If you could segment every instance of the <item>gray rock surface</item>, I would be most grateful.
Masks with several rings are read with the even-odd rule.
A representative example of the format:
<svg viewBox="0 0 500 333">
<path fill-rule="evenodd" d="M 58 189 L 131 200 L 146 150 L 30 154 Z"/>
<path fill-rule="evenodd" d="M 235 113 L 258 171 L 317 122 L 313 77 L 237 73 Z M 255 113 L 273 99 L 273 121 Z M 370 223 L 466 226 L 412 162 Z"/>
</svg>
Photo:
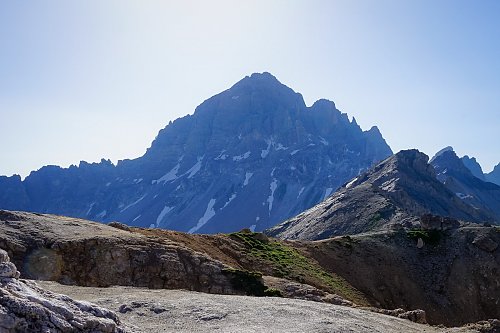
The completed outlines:
<svg viewBox="0 0 500 333">
<path fill-rule="evenodd" d="M 239 292 L 232 289 L 229 276 L 222 271 L 228 266 L 203 254 L 177 243 L 161 240 L 94 222 L 59 216 L 0 211 L 0 246 L 9 252 L 15 264 L 22 268 L 23 277 L 36 279 L 55 280 L 70 284 L 89 286 L 129 285 L 157 288 L 182 288 L 199 291 L 230 294 Z M 0 274 L 9 274 L 9 267 L 0 265 Z"/>
<path fill-rule="evenodd" d="M 126 332 L 116 314 L 106 309 L 87 302 L 76 301 L 64 295 L 56 294 L 38 287 L 36 283 L 26 280 L 18 280 L 19 273 L 14 265 L 10 262 L 6 251 L 0 249 L 0 296 L 0 333 L 37 333 L 41 332 L 50 333 L 68 332 L 122 333 Z"/>
<path fill-rule="evenodd" d="M 289 333 L 300 332 L 378 332 L 383 333 L 410 332 L 477 332 L 464 328 L 446 329 L 433 327 L 381 314 L 343 306 L 299 300 L 270 297 L 260 298 L 241 296 L 213 295 L 177 290 L 153 290 L 125 287 L 95 288 L 86 288 L 60 285 L 52 282 L 42 282 L 43 287 L 58 292 L 65 293 L 73 297 L 90 301 L 117 311 L 125 307 L 130 310 L 119 313 L 120 319 L 134 332 L 236 332 L 240 333 L 261 332 Z"/>
<path fill-rule="evenodd" d="M 342 184 L 377 162 L 391 155 L 391 151 L 376 126 L 364 132 L 353 119 L 338 110 L 333 102 L 321 99 L 308 108 L 301 95 L 282 84 L 268 72 L 246 77 L 229 89 L 203 102 L 193 114 L 176 120 L 160 131 L 145 155 L 137 159 L 120 161 L 117 166 L 106 160 L 96 163 L 81 162 L 79 166 L 64 168 L 49 165 L 33 172 L 22 182 L 18 176 L 0 178 L 0 208 L 50 213 L 83 218 L 104 222 L 118 221 L 131 225 L 203 233 L 229 232 L 243 229 L 262 230 L 299 213 L 323 200 Z"/>
</svg>

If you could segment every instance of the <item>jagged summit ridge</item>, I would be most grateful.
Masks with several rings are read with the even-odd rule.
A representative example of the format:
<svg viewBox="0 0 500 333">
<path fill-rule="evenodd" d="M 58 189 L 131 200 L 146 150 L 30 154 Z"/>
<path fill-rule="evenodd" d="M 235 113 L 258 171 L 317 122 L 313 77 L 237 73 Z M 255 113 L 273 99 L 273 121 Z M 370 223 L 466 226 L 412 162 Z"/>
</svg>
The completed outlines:
<svg viewBox="0 0 500 333">
<path fill-rule="evenodd" d="M 466 155 L 460 158 L 460 159 L 464 166 L 477 178 L 481 180 L 493 183 L 500 186 L 500 163 L 489 173 L 484 173 L 481 166 L 475 157 Z M 446 152 L 451 151 L 456 155 L 452 147 L 449 146 L 444 148 L 435 154 L 435 156 L 431 159 L 431 163 L 437 158 L 441 155 Z"/>
<path fill-rule="evenodd" d="M 324 199 L 347 180 L 370 167 L 374 163 L 389 156 L 393 153 L 377 129 L 364 131 L 344 113 L 340 112 L 332 101 L 320 100 L 307 108 L 301 95 L 281 83 L 268 72 L 245 77 L 227 90 L 208 99 L 198 106 L 193 114 L 175 120 L 161 130 L 144 156 L 133 160 L 122 160 L 115 167 L 104 161 L 98 164 L 84 164 L 79 167 L 42 169 L 33 173 L 22 182 L 15 181 L 8 187 L 24 196 L 25 204 L 18 209 L 80 217 L 106 222 L 115 220 L 138 226 L 166 228 L 184 231 L 209 233 L 234 231 L 244 228 L 262 230 L 303 211 Z M 11 208 L 8 203 L 10 189 L 2 191 L 0 186 L 0 207 Z"/>
</svg>

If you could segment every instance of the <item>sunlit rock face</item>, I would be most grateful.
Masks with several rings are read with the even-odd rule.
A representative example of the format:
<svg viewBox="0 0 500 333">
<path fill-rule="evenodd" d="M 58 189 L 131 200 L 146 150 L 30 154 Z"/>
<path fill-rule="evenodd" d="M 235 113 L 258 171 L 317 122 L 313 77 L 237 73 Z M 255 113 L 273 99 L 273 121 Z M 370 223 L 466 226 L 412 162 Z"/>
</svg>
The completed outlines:
<svg viewBox="0 0 500 333">
<path fill-rule="evenodd" d="M 274 225 L 309 208 L 325 199 L 345 182 L 393 153 L 376 127 L 364 132 L 354 120 L 337 110 L 333 102 L 321 99 L 308 108 L 301 95 L 282 84 L 268 72 L 246 77 L 227 90 L 203 102 L 192 114 L 176 120 L 161 130 L 144 156 L 133 160 L 120 161 L 116 167 L 106 160 L 92 164 L 85 163 L 65 169 L 49 165 L 33 173 L 21 183 L 29 201 L 22 209 L 81 217 L 104 222 L 117 221 L 136 226 L 165 228 L 198 233 L 228 232 L 247 228 L 258 231 Z M 6 202 L 0 200 L 0 208 L 11 209 Z"/>
</svg>

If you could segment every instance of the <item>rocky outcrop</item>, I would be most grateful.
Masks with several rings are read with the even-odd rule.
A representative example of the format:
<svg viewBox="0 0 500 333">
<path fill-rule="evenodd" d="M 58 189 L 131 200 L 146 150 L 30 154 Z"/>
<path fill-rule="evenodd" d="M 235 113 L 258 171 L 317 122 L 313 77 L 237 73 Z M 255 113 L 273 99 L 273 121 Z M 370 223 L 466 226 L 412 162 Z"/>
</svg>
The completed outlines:
<svg viewBox="0 0 500 333">
<path fill-rule="evenodd" d="M 421 215 L 428 214 L 452 218 L 438 221 L 439 228 L 457 227 L 453 220 L 462 220 L 476 222 L 492 221 L 493 217 L 490 211 L 478 209 L 466 203 L 436 178 L 436 174 L 432 165 L 428 164 L 428 156 L 415 150 L 407 150 L 398 153 L 383 161 L 368 171 L 345 184 L 329 198 L 310 209 L 266 231 L 269 235 L 286 239 L 318 240 L 338 235 L 353 234 L 388 229 L 398 225 L 409 228 L 418 227 Z"/>
<path fill-rule="evenodd" d="M 119 221 L 133 226 L 162 228 L 199 233 L 233 232 L 246 228 L 259 231 L 291 217 L 320 202 L 346 181 L 393 153 L 376 127 L 364 132 L 356 122 L 338 110 L 333 102 L 321 99 L 308 108 L 301 95 L 281 83 L 268 72 L 246 77 L 227 90 L 207 100 L 197 107 L 194 113 L 174 121 L 160 131 L 147 152 L 141 158 L 121 161 L 115 166 L 109 160 L 93 163 L 82 162 L 77 166 L 66 168 L 47 166 L 32 172 L 23 182 L 19 177 L 0 179 L 0 208 L 66 215 L 103 222 Z"/>
<path fill-rule="evenodd" d="M 456 229 L 461 226 L 458 220 L 452 218 L 433 215 L 431 214 L 425 214 L 420 217 L 420 223 L 421 229 L 426 230 L 434 230 L 443 231 L 452 229 Z"/>
<path fill-rule="evenodd" d="M 153 288 L 178 288 L 215 293 L 241 293 L 233 288 L 228 275 L 222 271 L 228 266 L 203 254 L 176 243 L 144 236 L 97 223 L 65 217 L 2 211 L 0 215 L 0 246 L 7 251 L 21 270 L 24 277 L 34 279 L 53 280 L 68 284 L 76 284 L 84 286 L 93 286 L 128 285 Z"/>
<path fill-rule="evenodd" d="M 0 333 L 29 333 L 48 332 L 52 333 L 65 332 L 93 332 L 126 333 L 116 314 L 108 310 L 89 303 L 76 301 L 66 296 L 53 293 L 38 287 L 34 282 L 19 279 L 19 274 L 15 265 L 10 262 L 6 251 L 0 249 Z"/>
</svg>

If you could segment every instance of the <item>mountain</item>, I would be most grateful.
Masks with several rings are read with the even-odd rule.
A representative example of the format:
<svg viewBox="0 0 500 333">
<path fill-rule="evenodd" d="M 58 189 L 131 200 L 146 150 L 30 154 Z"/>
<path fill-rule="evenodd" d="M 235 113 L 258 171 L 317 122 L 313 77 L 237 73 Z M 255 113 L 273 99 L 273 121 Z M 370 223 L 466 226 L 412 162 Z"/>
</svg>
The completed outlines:
<svg viewBox="0 0 500 333">
<path fill-rule="evenodd" d="M 494 167 L 493 171 L 487 174 L 485 174 L 485 177 L 487 181 L 500 185 L 500 163 Z"/>
<path fill-rule="evenodd" d="M 302 96 L 281 83 L 268 72 L 246 77 L 227 90 L 207 100 L 197 107 L 193 115 L 188 115 L 172 122 L 162 129 L 144 155 L 136 159 L 119 161 L 116 166 L 106 160 L 96 163 L 81 162 L 79 166 L 65 168 L 47 166 L 33 172 L 21 183 L 19 177 L 0 179 L 4 183 L 9 185 L 0 190 L 0 207 L 80 217 L 103 222 L 118 221 L 131 225 L 163 228 L 200 233 L 228 232 L 243 229 L 262 230 L 299 213 L 323 200 L 342 184 L 391 154 L 391 150 L 376 127 L 364 132 L 354 120 L 350 121 L 347 115 L 339 111 L 331 101 L 319 100 L 309 107 L 305 105 Z"/>
<path fill-rule="evenodd" d="M 429 164 L 427 155 L 415 150 L 401 151 L 378 164 L 373 168 L 345 184 L 329 198 L 308 210 L 270 229 L 266 233 L 272 236 L 287 239 L 316 240 L 339 235 L 356 234 L 370 231 L 386 229 L 389 225 L 400 224 L 410 227 L 418 224 L 421 215 L 428 214 L 475 222 L 494 222 L 497 216 L 491 212 L 477 209 L 465 202 L 436 178 L 436 173 L 433 166 Z M 447 156 L 450 151 L 446 151 L 440 156 Z M 439 157 L 432 163 L 439 163 Z"/>
<path fill-rule="evenodd" d="M 463 160 L 458 157 L 453 150 L 444 153 L 436 157 L 431 163 L 436 171 L 437 177 L 448 189 L 454 193 L 469 205 L 489 214 L 495 221 L 500 221 L 500 186 L 489 182 L 483 181 L 472 173 L 471 170 L 464 165 Z"/>
</svg>

